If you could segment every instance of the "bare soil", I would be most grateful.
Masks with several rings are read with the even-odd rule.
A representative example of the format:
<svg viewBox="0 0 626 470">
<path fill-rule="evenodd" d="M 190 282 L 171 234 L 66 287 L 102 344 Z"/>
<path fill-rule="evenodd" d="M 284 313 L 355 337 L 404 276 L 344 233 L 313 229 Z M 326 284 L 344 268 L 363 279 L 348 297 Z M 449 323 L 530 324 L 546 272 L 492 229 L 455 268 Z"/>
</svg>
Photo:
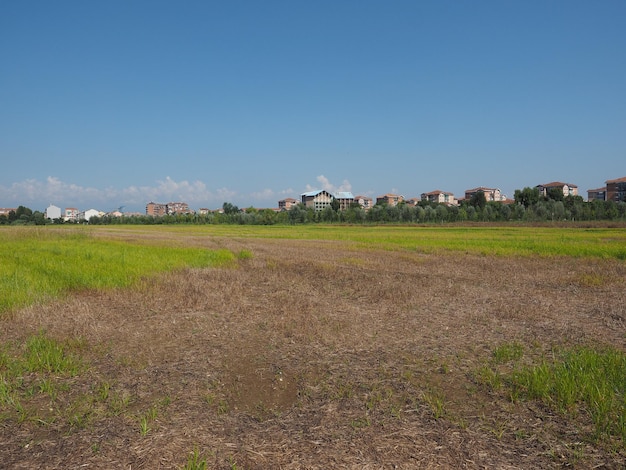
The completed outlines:
<svg viewBox="0 0 626 470">
<path fill-rule="evenodd" d="M 509 399 L 506 387 L 495 392 L 476 380 L 476 371 L 489 360 L 495 347 L 515 341 L 523 345 L 525 357 L 532 360 L 560 345 L 605 344 L 623 348 L 626 340 L 626 265 L 622 262 L 584 259 L 538 259 L 380 251 L 355 251 L 340 242 L 199 238 L 184 241 L 197 246 L 251 250 L 254 258 L 241 260 L 236 268 L 187 270 L 144 281 L 137 289 L 79 293 L 57 303 L 23 309 L 0 322 L 0 338 L 4 344 L 19 345 L 29 336 L 43 330 L 49 336 L 72 345 L 85 362 L 87 369 L 76 377 L 58 378 L 63 387 L 55 398 L 39 393 L 30 401 L 32 418 L 21 421 L 5 413 L 0 423 L 0 468 L 182 468 L 194 450 L 215 469 L 440 468 L 624 468 L 626 455 L 622 447 L 593 439 L 589 418 L 583 413 L 574 418 L 559 414 L 539 402 Z"/>
</svg>

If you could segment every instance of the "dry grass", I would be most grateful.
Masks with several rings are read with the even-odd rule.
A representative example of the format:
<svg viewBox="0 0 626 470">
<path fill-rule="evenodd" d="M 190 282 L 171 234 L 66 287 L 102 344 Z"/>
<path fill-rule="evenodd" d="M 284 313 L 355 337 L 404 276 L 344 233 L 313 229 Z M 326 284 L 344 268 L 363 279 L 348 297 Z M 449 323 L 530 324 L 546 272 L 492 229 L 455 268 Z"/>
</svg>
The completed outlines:
<svg viewBox="0 0 626 470">
<path fill-rule="evenodd" d="M 55 401 L 40 395 L 32 400 L 33 415 L 54 418 L 51 422 L 5 416 L 0 425 L 0 455 L 6 468 L 181 468 L 195 449 L 211 468 L 538 468 L 571 466 L 621 468 L 626 462 L 623 449 L 588 439 L 588 418 L 572 420 L 549 411 L 534 402 L 513 402 L 475 381 L 475 373 L 499 344 L 517 341 L 531 358 L 557 345 L 600 343 L 622 347 L 626 336 L 626 267 L 623 262 L 577 259 L 512 259 L 461 255 L 427 255 L 402 252 L 348 251 L 338 242 L 197 238 L 186 243 L 251 251 L 255 257 L 242 261 L 238 269 L 193 270 L 148 281 L 137 290 L 84 293 L 67 301 L 24 309 L 0 325 L 3 343 L 17 345 L 41 330 L 60 340 L 81 338 L 81 355 L 90 366 L 81 376 L 66 380 L 68 387 Z"/>
</svg>

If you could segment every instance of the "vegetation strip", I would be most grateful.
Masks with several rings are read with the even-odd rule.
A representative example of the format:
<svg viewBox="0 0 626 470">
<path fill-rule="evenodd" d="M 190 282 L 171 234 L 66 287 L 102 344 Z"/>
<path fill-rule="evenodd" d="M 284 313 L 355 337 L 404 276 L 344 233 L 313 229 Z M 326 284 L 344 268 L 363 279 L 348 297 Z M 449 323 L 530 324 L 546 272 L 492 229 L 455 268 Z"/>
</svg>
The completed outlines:
<svg viewBox="0 0 626 470">
<path fill-rule="evenodd" d="M 491 363 L 480 368 L 477 373 L 478 380 L 495 391 L 506 386 L 512 401 L 521 399 L 538 400 L 563 415 L 573 417 L 583 414 L 590 416 L 594 430 L 593 439 L 597 441 L 603 438 L 614 439 L 619 447 L 626 448 L 626 353 L 611 347 L 575 347 L 554 350 L 551 355 L 529 364 L 523 364 L 523 347 L 518 343 L 508 343 L 499 346 L 494 350 Z M 508 363 L 509 367 L 508 371 L 504 371 L 499 367 Z"/>
<path fill-rule="evenodd" d="M 118 241 L 97 239 L 85 231 L 51 231 L 43 229 L 0 230 L 0 242 L 3 248 L 0 253 L 0 314 L 14 308 L 21 307 L 61 296 L 68 292 L 89 289 L 128 287 L 142 278 L 156 273 L 188 267 L 218 266 L 235 262 L 235 255 L 227 250 L 213 250 L 167 246 L 155 246 Z"/>
<path fill-rule="evenodd" d="M 587 257 L 626 260 L 626 230 L 622 227 L 610 228 L 606 227 L 586 228 L 569 226 L 565 227 L 503 226 L 363 226 L 318 225 L 292 226 L 209 226 L 151 226 L 99 227 L 93 232 L 100 234 L 114 233 L 122 237 L 133 234 L 152 234 L 165 233 L 179 237 L 213 236 L 222 237 L 319 240 L 324 241 L 339 241 L 354 244 L 355 249 L 407 250 L 423 253 L 441 253 L 448 252 L 470 254 L 505 256 L 538 256 L 549 257 L 556 256 Z"/>
</svg>

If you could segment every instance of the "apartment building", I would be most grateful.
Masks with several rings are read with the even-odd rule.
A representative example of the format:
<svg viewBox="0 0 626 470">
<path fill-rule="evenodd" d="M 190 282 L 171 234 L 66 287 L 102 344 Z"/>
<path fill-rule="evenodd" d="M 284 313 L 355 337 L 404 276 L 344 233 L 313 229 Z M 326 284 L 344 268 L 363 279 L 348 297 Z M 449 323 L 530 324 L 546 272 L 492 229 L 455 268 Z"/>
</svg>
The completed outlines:
<svg viewBox="0 0 626 470">
<path fill-rule="evenodd" d="M 478 188 L 469 189 L 465 191 L 465 200 L 469 200 L 476 194 L 479 192 L 483 193 L 487 202 L 496 201 L 503 201 L 507 198 L 501 193 L 501 190 L 497 188 L 477 187 Z"/>
<path fill-rule="evenodd" d="M 367 211 L 368 210 L 373 206 L 373 199 L 369 197 L 360 195 L 354 198 L 354 202 L 358 203 L 361 207 Z"/>
<path fill-rule="evenodd" d="M 280 211 L 287 211 L 291 209 L 294 206 L 298 204 L 297 200 L 293 198 L 287 198 L 278 201 L 278 207 Z"/>
<path fill-rule="evenodd" d="M 146 205 L 146 215 L 151 216 L 162 216 L 166 215 L 166 206 L 165 204 L 150 202 Z"/>
<path fill-rule="evenodd" d="M 44 216 L 45 218 L 53 220 L 62 218 L 61 217 L 61 210 L 60 208 L 52 204 L 46 208 Z"/>
<path fill-rule="evenodd" d="M 166 215 L 187 214 L 194 213 L 190 209 L 187 203 L 183 202 L 170 202 L 166 204 L 150 202 L 146 206 L 146 215 L 151 216 L 162 216 Z"/>
<path fill-rule="evenodd" d="M 392 194 L 387 194 L 383 195 L 376 198 L 376 204 L 386 204 L 390 206 L 397 206 L 399 203 L 404 201 L 404 197 L 400 195 Z"/>
<path fill-rule="evenodd" d="M 64 220 L 67 221 L 77 221 L 79 217 L 79 213 L 80 213 L 79 209 L 75 208 L 67 207 L 69 208 L 65 208 L 64 216 Z"/>
<path fill-rule="evenodd" d="M 547 197 L 549 190 L 554 188 L 561 189 L 564 197 L 571 196 L 578 196 L 578 187 L 575 185 L 570 183 L 554 182 L 550 183 L 542 184 L 537 186 L 541 196 Z"/>
<path fill-rule="evenodd" d="M 187 203 L 183 202 L 170 202 L 166 204 L 166 213 L 169 215 L 186 214 L 190 214 L 194 212 L 190 209 Z"/>
<path fill-rule="evenodd" d="M 334 196 L 328 192 L 324 190 L 314 190 L 316 191 L 311 191 L 301 194 L 301 202 L 308 208 L 312 208 L 316 211 L 320 211 L 326 208 L 331 206 Z"/>
<path fill-rule="evenodd" d="M 611 200 L 616 202 L 621 201 L 626 201 L 626 177 L 615 179 L 606 181 L 606 200 Z"/>
<path fill-rule="evenodd" d="M 350 192 L 336 192 L 334 195 L 335 199 L 340 203 L 339 209 L 343 211 L 343 210 L 347 210 L 354 201 L 355 200 L 354 195 Z"/>
<path fill-rule="evenodd" d="M 0 208 L 0 216 L 4 215 L 4 216 L 8 217 L 11 211 L 15 212 L 18 210 L 15 208 Z"/>
<path fill-rule="evenodd" d="M 606 194 L 607 188 L 604 187 L 600 188 L 587 190 L 587 194 L 588 196 L 587 200 L 589 201 L 598 200 L 603 201 L 607 200 L 606 198 Z"/>
<path fill-rule="evenodd" d="M 441 191 L 442 190 L 435 190 L 430 192 L 421 194 L 421 200 L 430 202 L 435 203 L 440 203 L 450 205 L 456 205 L 459 203 L 455 198 L 453 193 Z"/>
</svg>

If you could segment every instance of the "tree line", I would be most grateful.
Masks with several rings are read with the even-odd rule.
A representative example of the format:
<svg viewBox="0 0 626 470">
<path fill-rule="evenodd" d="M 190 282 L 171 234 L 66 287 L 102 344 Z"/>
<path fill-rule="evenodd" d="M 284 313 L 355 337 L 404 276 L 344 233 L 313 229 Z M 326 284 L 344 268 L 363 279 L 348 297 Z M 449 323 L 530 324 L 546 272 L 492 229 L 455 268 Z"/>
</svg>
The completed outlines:
<svg viewBox="0 0 626 470">
<path fill-rule="evenodd" d="M 90 217 L 88 224 L 93 225 L 138 224 L 150 225 L 167 224 L 228 224 L 253 225 L 332 223 L 365 224 L 404 223 L 409 224 L 436 223 L 475 222 L 619 221 L 626 221 L 626 201 L 615 202 L 597 200 L 586 202 L 579 196 L 563 196 L 561 191 L 551 191 L 543 197 L 537 188 L 526 188 L 515 191 L 515 202 L 511 204 L 487 201 L 483 192 L 477 192 L 470 200 L 465 200 L 456 206 L 420 201 L 416 206 L 402 202 L 396 206 L 377 204 L 367 211 L 356 203 L 341 211 L 337 201 L 319 212 L 300 203 L 285 211 L 277 212 L 271 209 L 240 208 L 229 202 L 224 203 L 221 211 L 204 214 L 176 214 L 160 216 L 135 215 L 119 217 L 106 215 L 102 217 Z M 41 213 L 21 206 L 7 215 L 0 215 L 0 225 L 14 225 L 23 224 L 35 225 L 85 222 L 65 222 L 61 219 L 49 220 Z"/>
</svg>

